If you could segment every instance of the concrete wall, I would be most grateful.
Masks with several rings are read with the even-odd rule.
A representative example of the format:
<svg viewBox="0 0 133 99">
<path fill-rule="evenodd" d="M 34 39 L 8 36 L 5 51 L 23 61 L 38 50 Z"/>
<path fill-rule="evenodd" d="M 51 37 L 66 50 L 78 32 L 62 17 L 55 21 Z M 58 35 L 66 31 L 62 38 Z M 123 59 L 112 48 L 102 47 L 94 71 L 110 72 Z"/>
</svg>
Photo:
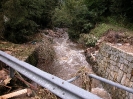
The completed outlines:
<svg viewBox="0 0 133 99">
<path fill-rule="evenodd" d="M 133 53 L 129 53 L 122 50 L 113 46 L 110 44 L 106 43 L 106 45 L 104 42 L 100 48 L 100 49 L 97 55 L 97 66 L 98 66 L 96 70 L 95 71 L 97 74 L 103 77 L 113 81 L 119 83 L 128 87 L 129 87 L 133 88 Z M 112 96 L 112 99 L 133 99 L 133 94 L 127 92 L 118 88 L 110 86 L 110 85 L 103 83 L 105 85 L 103 85 L 109 92 Z M 93 67 L 94 68 L 96 65 Z"/>
</svg>

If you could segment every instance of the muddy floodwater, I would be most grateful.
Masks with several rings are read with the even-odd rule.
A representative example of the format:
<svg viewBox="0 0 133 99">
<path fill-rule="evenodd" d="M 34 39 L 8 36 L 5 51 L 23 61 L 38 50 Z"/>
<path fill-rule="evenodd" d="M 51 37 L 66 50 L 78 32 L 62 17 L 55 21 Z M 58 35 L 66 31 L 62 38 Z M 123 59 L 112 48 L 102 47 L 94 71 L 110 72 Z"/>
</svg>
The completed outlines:
<svg viewBox="0 0 133 99">
<path fill-rule="evenodd" d="M 91 67 L 89 63 L 86 60 L 86 58 L 84 54 L 84 49 L 82 47 L 78 47 L 79 45 L 70 41 L 68 36 L 67 32 L 64 31 L 62 34 L 61 37 L 57 37 L 53 38 L 53 40 L 54 44 L 53 44 L 55 52 L 56 52 L 56 59 L 55 59 L 53 64 L 50 68 L 48 72 L 62 79 L 67 80 L 71 79 L 72 77 L 76 76 L 77 72 L 82 68 L 80 67 L 86 67 L 89 72 L 93 72 Z M 91 86 L 92 86 L 91 91 L 93 93 L 98 95 L 104 99 L 112 99 L 109 96 L 109 95 L 103 88 L 100 82 L 96 80 L 93 79 Z M 83 79 L 78 78 L 80 79 L 76 79 L 73 83 L 74 84 L 77 86 L 81 87 L 82 89 L 82 82 L 81 80 Z M 56 32 L 60 31 L 62 31 L 64 30 L 59 30 Z"/>
</svg>

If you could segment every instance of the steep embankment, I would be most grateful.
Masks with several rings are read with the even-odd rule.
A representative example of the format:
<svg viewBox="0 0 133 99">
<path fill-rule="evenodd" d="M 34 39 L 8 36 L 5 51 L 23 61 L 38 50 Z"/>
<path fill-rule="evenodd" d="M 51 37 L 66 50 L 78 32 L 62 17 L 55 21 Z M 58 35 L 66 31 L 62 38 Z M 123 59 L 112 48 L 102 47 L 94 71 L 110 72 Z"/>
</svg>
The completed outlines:
<svg viewBox="0 0 133 99">
<path fill-rule="evenodd" d="M 38 34 L 37 34 L 30 38 L 33 38 L 32 41 L 29 42 L 25 44 L 14 44 L 10 42 L 4 41 L 0 41 L 0 50 L 1 50 L 13 56 L 14 56 L 19 59 L 30 63 L 31 64 L 35 66 L 37 65 L 38 61 L 39 58 L 43 59 L 47 59 L 43 61 L 45 61 L 46 62 L 45 65 L 45 67 L 47 62 L 52 62 L 54 53 L 51 52 L 53 51 L 52 49 L 50 41 L 46 38 L 40 33 Z M 14 78 L 10 79 L 8 69 L 8 67 L 4 64 L 0 62 L 0 95 L 1 95 L 12 92 L 13 91 L 17 91 L 19 89 L 27 88 L 27 86 L 29 86 L 31 82 L 24 82 L 27 81 L 27 78 L 20 76 L 20 74 L 16 74 Z M 39 86 L 37 90 L 36 88 L 37 87 L 35 83 L 34 82 L 31 88 L 34 88 L 26 93 L 29 94 L 30 97 L 27 97 L 25 94 L 22 96 L 14 98 L 15 99 L 30 99 L 34 97 L 34 99 L 42 99 L 43 96 L 43 98 L 52 99 L 57 99 L 57 97 L 47 90 L 40 87 Z M 32 92 L 33 91 L 37 94 L 33 94 Z M 48 56 L 49 54 L 50 56 L 50 57 Z M 40 57 L 44 56 L 43 57 L 43 58 Z M 32 90 L 34 89 L 36 89 L 36 90 Z M 7 83 L 4 83 L 5 82 Z"/>
</svg>

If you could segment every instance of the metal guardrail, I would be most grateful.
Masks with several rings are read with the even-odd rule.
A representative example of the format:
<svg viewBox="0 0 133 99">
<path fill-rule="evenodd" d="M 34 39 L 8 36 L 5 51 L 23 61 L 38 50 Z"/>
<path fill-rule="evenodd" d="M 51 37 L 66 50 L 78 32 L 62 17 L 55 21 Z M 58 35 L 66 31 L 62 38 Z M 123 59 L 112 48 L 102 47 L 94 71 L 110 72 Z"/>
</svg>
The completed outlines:
<svg viewBox="0 0 133 99">
<path fill-rule="evenodd" d="M 85 90 L 74 85 L 70 83 L 69 82 L 71 82 L 76 78 L 68 80 L 68 82 L 64 80 L 61 79 L 55 76 L 45 72 L 25 62 L 21 61 L 14 57 L 10 55 L 5 53 L 5 52 L 0 51 L 0 61 L 4 62 L 6 64 L 15 70 L 19 72 L 28 78 L 42 86 L 48 89 L 55 94 L 61 98 L 66 99 L 101 99 L 101 98 Z M 13 76 L 13 71 L 11 68 L 11 76 Z"/>
<path fill-rule="evenodd" d="M 78 76 L 74 77 L 66 81 L 70 83 L 79 78 L 81 76 Z"/>
<path fill-rule="evenodd" d="M 88 74 L 88 76 L 103 82 L 116 87 L 131 93 L 133 93 L 133 89 L 122 85 L 118 83 L 112 81 L 101 77 L 94 74 Z M 66 81 L 71 82 L 72 82 L 80 77 L 78 76 L 72 78 Z"/>
<path fill-rule="evenodd" d="M 133 93 L 133 89 L 122 85 L 118 83 L 114 82 L 110 80 L 108 80 L 106 79 L 93 74 L 88 74 L 88 76 L 94 78 L 98 80 L 106 83 L 116 87 L 124 90 L 128 92 Z"/>
<path fill-rule="evenodd" d="M 107 79 L 101 77 L 94 74 L 88 74 L 88 78 L 89 77 L 96 79 L 105 83 L 116 87 L 126 91 L 130 93 L 133 93 L 133 89 L 120 84 Z M 79 78 L 79 76 L 77 76 L 70 79 L 66 81 L 70 82 L 74 82 L 73 81 Z"/>
</svg>

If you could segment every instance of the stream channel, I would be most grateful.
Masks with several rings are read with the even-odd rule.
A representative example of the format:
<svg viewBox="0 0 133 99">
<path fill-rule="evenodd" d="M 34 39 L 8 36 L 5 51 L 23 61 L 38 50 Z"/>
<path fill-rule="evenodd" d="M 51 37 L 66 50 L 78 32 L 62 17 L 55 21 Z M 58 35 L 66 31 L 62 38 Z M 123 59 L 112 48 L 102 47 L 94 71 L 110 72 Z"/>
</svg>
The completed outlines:
<svg viewBox="0 0 133 99">
<path fill-rule="evenodd" d="M 70 42 L 67 32 L 62 30 L 63 29 L 58 29 L 57 32 L 63 31 L 63 33 L 61 33 L 61 37 L 57 38 L 59 37 L 55 37 L 53 38 L 54 46 L 53 44 L 54 48 L 54 49 L 56 53 L 56 59 L 54 61 L 53 66 L 50 66 L 50 71 L 47 71 L 50 73 L 62 79 L 67 80 L 72 78 L 76 76 L 76 74 L 81 68 L 81 67 L 85 66 L 83 67 L 87 68 L 88 73 L 89 72 L 93 72 L 91 67 L 89 63 L 86 60 L 86 58 L 84 54 L 84 49 L 77 44 L 72 42 L 71 40 Z M 94 79 L 93 78 L 91 85 L 91 92 L 95 94 L 104 99 L 111 99 L 109 94 L 103 89 L 102 84 L 98 81 Z M 73 84 L 82 88 L 82 81 L 80 80 L 83 80 L 79 78 L 77 79 L 73 82 L 72 82 Z"/>
</svg>

